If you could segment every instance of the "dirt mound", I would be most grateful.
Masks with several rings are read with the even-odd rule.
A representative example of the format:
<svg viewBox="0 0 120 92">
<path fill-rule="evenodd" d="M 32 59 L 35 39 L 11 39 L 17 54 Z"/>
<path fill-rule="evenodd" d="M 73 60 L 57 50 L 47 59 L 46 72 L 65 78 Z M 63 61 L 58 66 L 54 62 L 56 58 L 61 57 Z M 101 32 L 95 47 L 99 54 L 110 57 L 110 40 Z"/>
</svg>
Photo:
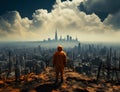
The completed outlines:
<svg viewBox="0 0 120 92">
<path fill-rule="evenodd" d="M 34 73 L 29 74 L 25 76 L 21 76 L 21 80 L 20 81 L 16 83 L 14 80 L 15 79 L 7 79 L 6 81 L 2 81 L 1 79 L 0 84 L 0 92 L 102 92 L 100 91 L 105 92 L 119 92 L 120 88 L 120 85 L 113 85 L 109 82 L 105 82 L 104 80 L 102 81 L 97 82 L 94 77 L 91 78 L 84 75 L 80 74 L 79 73 L 68 70 L 67 69 L 65 70 L 64 81 L 65 82 L 61 83 L 60 82 L 56 84 L 54 83 L 55 79 L 55 74 L 52 68 L 50 67 L 48 67 L 47 69 L 40 74 L 39 75 L 35 75 Z"/>
</svg>

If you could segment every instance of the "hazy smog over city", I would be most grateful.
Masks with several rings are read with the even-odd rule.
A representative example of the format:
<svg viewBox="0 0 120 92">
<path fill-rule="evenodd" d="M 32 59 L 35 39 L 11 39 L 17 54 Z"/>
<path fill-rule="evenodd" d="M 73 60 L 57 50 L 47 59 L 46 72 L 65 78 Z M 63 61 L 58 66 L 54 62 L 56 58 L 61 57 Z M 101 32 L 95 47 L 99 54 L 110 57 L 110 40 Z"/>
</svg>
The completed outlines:
<svg viewBox="0 0 120 92">
<path fill-rule="evenodd" d="M 7 0 L 1 0 L 0 3 L 0 40 L 1 42 L 6 41 L 41 41 L 48 38 L 54 39 L 54 34 L 56 29 L 60 37 L 61 35 L 64 37 L 67 35 L 73 35 L 71 36 L 75 38 L 77 37 L 79 41 L 84 42 L 84 41 L 101 42 L 114 42 L 119 43 L 120 41 L 120 0 L 114 0 L 116 1 L 110 0 L 55 0 L 11 0 L 13 1 Z"/>
</svg>

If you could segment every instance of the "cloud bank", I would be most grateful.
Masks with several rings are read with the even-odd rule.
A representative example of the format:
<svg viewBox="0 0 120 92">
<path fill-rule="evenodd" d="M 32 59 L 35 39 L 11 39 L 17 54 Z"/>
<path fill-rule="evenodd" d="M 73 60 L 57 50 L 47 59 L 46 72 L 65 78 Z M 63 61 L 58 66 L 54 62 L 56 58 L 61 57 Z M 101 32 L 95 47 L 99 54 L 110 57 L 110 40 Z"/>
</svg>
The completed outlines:
<svg viewBox="0 0 120 92">
<path fill-rule="evenodd" d="M 120 13 L 116 12 L 112 13 L 108 15 L 102 23 L 101 20 L 96 13 L 87 14 L 81 10 L 79 8 L 80 4 L 83 3 L 83 0 L 75 0 L 69 1 L 69 0 L 62 2 L 60 1 L 62 0 L 57 0 L 57 4 L 56 2 L 53 6 L 53 8 L 50 13 L 47 10 L 43 9 L 39 9 L 34 12 L 31 20 L 26 17 L 24 18 L 22 18 L 18 11 L 12 11 L 8 12 L 0 17 L 0 41 L 21 41 L 42 40 L 50 37 L 53 38 L 55 30 L 58 29 L 59 36 L 62 35 L 63 37 L 67 34 L 69 34 L 75 37 L 77 36 L 80 41 L 95 41 L 116 42 L 120 42 L 120 28 L 119 30 L 120 21 L 118 21 L 119 16 L 120 18 Z M 92 1 L 97 1 L 95 0 L 89 0 Z M 104 1 L 102 0 L 96 0 L 99 1 Z"/>
<path fill-rule="evenodd" d="M 109 0 L 85 0 L 79 5 L 79 9 L 87 14 L 91 14 L 94 13 L 98 16 L 99 16 L 102 21 L 106 20 L 105 21 L 105 23 L 112 25 L 113 25 L 114 28 L 120 28 L 120 21 L 118 21 L 120 17 L 120 0 L 114 0 L 116 1 L 111 0 L 107 1 Z"/>
<path fill-rule="evenodd" d="M 116 1 L 111 0 L 107 1 L 109 0 L 85 0 L 80 4 L 79 9 L 87 13 L 87 14 L 96 13 L 101 19 L 105 19 L 109 14 L 114 14 L 118 12 L 119 10 L 120 12 L 120 0 L 114 0 Z"/>
</svg>

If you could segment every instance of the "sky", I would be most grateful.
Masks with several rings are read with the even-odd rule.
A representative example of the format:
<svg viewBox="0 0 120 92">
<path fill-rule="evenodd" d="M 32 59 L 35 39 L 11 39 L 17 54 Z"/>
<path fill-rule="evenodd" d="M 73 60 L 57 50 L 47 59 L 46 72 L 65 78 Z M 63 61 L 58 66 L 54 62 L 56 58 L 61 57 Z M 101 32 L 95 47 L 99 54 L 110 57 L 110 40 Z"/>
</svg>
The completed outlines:
<svg viewBox="0 0 120 92">
<path fill-rule="evenodd" d="M 12 2 L 9 0 L 0 0 L 0 41 L 38 41 L 49 38 L 54 39 L 54 34 L 57 29 L 58 35 L 59 36 L 65 37 L 67 34 L 72 36 L 75 38 L 77 37 L 79 41 L 84 42 L 84 41 L 101 42 L 119 42 L 120 44 L 120 0 L 12 0 Z"/>
</svg>

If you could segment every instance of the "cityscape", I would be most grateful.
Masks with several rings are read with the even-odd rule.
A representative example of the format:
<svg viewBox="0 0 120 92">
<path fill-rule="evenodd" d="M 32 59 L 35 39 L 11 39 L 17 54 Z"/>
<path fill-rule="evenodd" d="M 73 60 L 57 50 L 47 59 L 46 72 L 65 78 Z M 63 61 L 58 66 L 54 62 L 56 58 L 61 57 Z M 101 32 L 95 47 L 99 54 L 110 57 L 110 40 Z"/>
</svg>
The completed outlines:
<svg viewBox="0 0 120 92">
<path fill-rule="evenodd" d="M 69 48 L 63 46 L 63 48 L 67 55 L 67 61 L 66 68 L 72 70 L 73 72 L 77 72 L 80 74 L 82 74 L 91 77 L 95 77 L 95 80 L 99 80 L 103 79 L 107 81 L 114 81 L 114 83 L 119 83 L 120 77 L 120 49 L 119 45 L 112 45 L 108 44 L 108 45 L 96 43 L 82 43 L 77 40 L 58 40 L 56 35 L 54 40 L 51 40 L 43 41 L 43 43 L 41 43 L 40 41 L 38 46 L 37 44 L 35 45 L 29 46 L 30 44 L 34 44 L 39 42 L 28 42 L 29 45 L 23 46 L 25 45 L 17 46 L 14 44 L 9 46 L 9 42 L 7 46 L 0 47 L 0 79 L 6 82 L 11 78 L 15 78 L 14 79 L 13 81 L 17 82 L 22 81 L 20 82 L 25 81 L 25 79 L 21 79 L 23 75 L 26 78 L 27 75 L 33 73 L 36 75 L 43 74 L 41 73 L 47 70 L 48 68 L 53 66 L 52 61 L 53 55 L 56 50 L 57 47 L 52 46 L 54 47 L 51 48 L 48 43 L 52 41 L 52 45 L 53 44 L 56 42 L 60 45 L 59 41 L 61 42 L 61 41 L 65 44 L 68 42 L 74 45 L 75 46 L 67 47 Z M 44 47 L 40 46 L 44 43 L 46 43 L 48 47 Z M 38 78 L 36 82 L 40 80 Z M 25 43 L 28 44 L 25 41 L 23 44 Z"/>
<path fill-rule="evenodd" d="M 120 20 L 120 0 L 115 0 L 113 3 L 113 0 L 50 0 L 13 0 L 12 2 L 9 0 L 1 0 L 0 3 L 0 92 L 119 92 L 120 90 Z"/>
<path fill-rule="evenodd" d="M 74 43 L 74 41 L 76 42 L 77 41 L 77 43 L 74 47 L 68 48 L 70 47 L 66 48 L 63 47 L 66 52 L 67 52 L 68 60 L 68 65 L 70 62 L 69 68 L 70 66 L 75 69 L 81 73 L 83 73 L 89 75 L 96 75 L 98 71 L 97 69 L 102 61 L 103 65 L 104 64 L 103 66 L 109 67 L 105 64 L 110 64 L 111 67 L 119 70 L 120 68 L 120 59 L 119 55 L 120 51 L 119 45 L 118 47 L 105 46 L 104 44 L 89 44 L 81 43 L 78 41 L 76 40 L 72 40 Z M 16 46 L 10 47 L 12 46 L 2 47 L 0 49 L 0 61 L 1 79 L 5 72 L 3 71 L 7 71 L 9 70 L 11 71 L 15 69 L 16 68 L 15 65 L 17 65 L 20 67 L 20 71 L 22 72 L 18 72 L 21 74 L 28 69 L 27 72 L 31 73 L 29 72 L 35 71 L 34 65 L 37 63 L 44 63 L 44 68 L 52 65 L 52 57 L 54 53 L 55 52 L 57 47 L 53 48 L 45 48 L 40 46 L 42 45 L 37 45 L 39 46 L 29 47 L 14 47 Z M 13 71 L 8 77 L 13 76 L 14 76 L 14 72 L 15 71 Z M 56 36 L 56 40 L 53 41 L 58 41 Z M 45 43 L 49 42 L 50 41 L 45 41 Z M 117 71 L 118 73 L 119 75 L 119 71 Z M 67 41 L 63 42 L 66 43 L 66 42 Z M 114 79 L 117 80 L 119 79 Z M 43 67 L 42 65 L 41 67 Z M 117 77 L 119 77 L 118 75 Z"/>
<path fill-rule="evenodd" d="M 48 40 L 44 40 L 40 42 L 41 47 L 48 48 L 55 48 L 59 45 L 61 45 L 65 48 L 72 48 L 78 45 L 78 43 L 81 43 L 79 42 L 77 37 L 74 39 L 72 36 L 68 35 L 65 37 L 63 39 L 61 35 L 60 38 L 58 32 L 57 34 L 57 29 L 54 36 L 55 38 L 54 39 L 48 38 Z"/>
</svg>

